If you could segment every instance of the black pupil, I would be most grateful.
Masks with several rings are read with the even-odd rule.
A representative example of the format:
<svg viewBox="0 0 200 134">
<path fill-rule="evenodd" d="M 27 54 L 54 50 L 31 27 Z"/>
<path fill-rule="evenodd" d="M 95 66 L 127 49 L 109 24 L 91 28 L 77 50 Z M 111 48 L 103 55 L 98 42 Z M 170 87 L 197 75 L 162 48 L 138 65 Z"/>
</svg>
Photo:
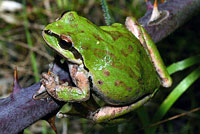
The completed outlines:
<svg viewBox="0 0 200 134">
<path fill-rule="evenodd" d="M 72 48 L 72 42 L 66 42 L 65 40 L 59 39 L 59 44 L 62 49 L 69 50 Z"/>
</svg>

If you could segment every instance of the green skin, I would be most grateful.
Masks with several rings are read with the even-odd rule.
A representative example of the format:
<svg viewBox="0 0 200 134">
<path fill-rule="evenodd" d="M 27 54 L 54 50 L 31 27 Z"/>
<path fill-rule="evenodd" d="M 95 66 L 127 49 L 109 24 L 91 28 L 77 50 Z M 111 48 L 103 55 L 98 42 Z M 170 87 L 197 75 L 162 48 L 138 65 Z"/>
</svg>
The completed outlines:
<svg viewBox="0 0 200 134">
<path fill-rule="evenodd" d="M 67 12 L 58 20 L 46 26 L 43 32 L 43 36 L 48 45 L 68 61 L 70 74 L 74 83 L 75 83 L 76 87 L 68 86 L 66 83 L 61 85 L 57 77 L 53 73 L 45 74 L 44 73 L 42 82 L 47 92 L 57 100 L 69 102 L 84 102 L 90 98 L 90 90 L 93 90 L 98 97 L 110 106 L 104 107 L 91 114 L 90 118 L 97 122 L 105 122 L 127 113 L 139 107 L 149 100 L 156 92 L 160 85 L 167 87 L 171 86 L 172 80 L 169 75 L 156 47 L 153 41 L 142 27 L 137 22 L 134 18 L 128 17 L 126 23 L 127 28 L 121 24 L 115 23 L 110 26 L 104 26 L 98 27 L 85 18 L 80 16 L 75 12 Z"/>
</svg>

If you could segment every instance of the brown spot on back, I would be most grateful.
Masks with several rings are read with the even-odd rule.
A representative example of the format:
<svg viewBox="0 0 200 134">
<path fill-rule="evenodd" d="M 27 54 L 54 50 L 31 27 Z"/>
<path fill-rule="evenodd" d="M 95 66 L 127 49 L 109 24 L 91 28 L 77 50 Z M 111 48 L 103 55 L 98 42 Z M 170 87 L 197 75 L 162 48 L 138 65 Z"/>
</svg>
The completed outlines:
<svg viewBox="0 0 200 134">
<path fill-rule="evenodd" d="M 129 55 L 123 50 L 125 49 L 121 50 L 122 55 L 126 57 Z"/>
<path fill-rule="evenodd" d="M 131 45 L 129 45 L 127 50 L 123 49 L 121 51 L 122 55 L 124 55 L 126 57 L 133 52 L 133 46 Z"/>
<path fill-rule="evenodd" d="M 71 24 L 71 27 L 75 28 L 78 27 L 78 24 Z"/>
<path fill-rule="evenodd" d="M 125 68 L 123 67 L 125 66 L 121 64 L 121 63 L 113 61 L 111 65 L 112 65 L 112 67 L 122 70 L 121 69 Z M 116 63 L 117 63 L 117 64 L 116 65 Z"/>
<path fill-rule="evenodd" d="M 118 86 L 120 85 L 120 81 L 118 80 L 115 81 L 115 86 L 119 87 Z"/>
<path fill-rule="evenodd" d="M 99 85 L 103 85 L 103 81 L 101 80 L 99 80 L 97 81 Z"/>
<path fill-rule="evenodd" d="M 58 24 L 58 28 L 63 29 L 64 27 L 65 26 L 59 25 Z"/>
<path fill-rule="evenodd" d="M 129 67 L 128 68 L 128 73 L 131 78 L 135 79 L 139 78 L 138 77 L 133 70 Z"/>
<path fill-rule="evenodd" d="M 99 35 L 95 34 L 92 35 L 96 38 L 96 39 L 100 41 L 104 41 L 104 39 L 102 39 Z"/>
<path fill-rule="evenodd" d="M 115 86 L 119 86 L 124 83 L 120 80 L 116 80 L 115 82 Z"/>
<path fill-rule="evenodd" d="M 128 47 L 128 53 L 132 53 L 133 51 L 133 47 L 134 46 L 130 45 Z"/>
<path fill-rule="evenodd" d="M 130 87 L 126 87 L 126 90 L 131 91 L 133 89 Z"/>
<path fill-rule="evenodd" d="M 103 73 L 105 76 L 109 76 L 110 74 L 111 73 L 107 70 L 105 69 L 104 68 Z"/>
<path fill-rule="evenodd" d="M 119 32 L 117 31 L 110 31 L 110 34 L 114 41 L 115 41 L 123 35 Z"/>
<path fill-rule="evenodd" d="M 104 58 L 105 55 L 108 55 L 112 57 L 112 58 L 116 58 L 116 56 L 112 53 L 108 51 L 99 49 L 94 49 L 94 55 L 99 58 Z"/>
<path fill-rule="evenodd" d="M 115 82 L 115 86 L 119 87 L 120 86 L 121 86 L 127 90 L 130 91 L 132 90 L 132 87 L 127 86 L 124 82 L 120 80 L 116 80 Z"/>
<path fill-rule="evenodd" d="M 86 45 L 82 45 L 81 48 L 85 50 L 88 50 L 90 48 Z"/>
</svg>

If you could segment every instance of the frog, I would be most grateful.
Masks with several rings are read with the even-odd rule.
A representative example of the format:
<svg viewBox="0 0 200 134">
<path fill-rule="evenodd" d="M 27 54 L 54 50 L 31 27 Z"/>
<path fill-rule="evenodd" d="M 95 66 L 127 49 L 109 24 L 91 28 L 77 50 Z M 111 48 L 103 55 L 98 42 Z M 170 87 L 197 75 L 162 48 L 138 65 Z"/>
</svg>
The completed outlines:
<svg viewBox="0 0 200 134">
<path fill-rule="evenodd" d="M 50 71 L 47 73 L 43 73 L 41 83 L 42 81 L 41 90 L 45 90 L 48 94 L 56 100 L 71 103 L 78 103 L 80 104 L 88 101 L 94 96 L 103 101 L 106 105 L 99 107 L 88 114 L 87 117 L 97 123 L 107 122 L 112 120 L 116 120 L 120 117 L 140 107 L 150 100 L 157 92 L 160 86 L 169 87 L 172 85 L 172 79 L 167 70 L 156 46 L 150 36 L 134 17 L 126 17 L 125 25 L 118 23 L 114 23 L 108 26 L 97 26 L 84 17 L 80 16 L 74 11 L 70 11 L 62 14 L 61 17 L 54 22 L 46 26 L 42 32 L 43 37 L 48 46 L 63 58 L 67 62 L 70 75 L 74 85 L 68 85 L 68 83 L 60 83 L 57 75 Z M 62 111 L 61 115 L 68 114 Z"/>
</svg>

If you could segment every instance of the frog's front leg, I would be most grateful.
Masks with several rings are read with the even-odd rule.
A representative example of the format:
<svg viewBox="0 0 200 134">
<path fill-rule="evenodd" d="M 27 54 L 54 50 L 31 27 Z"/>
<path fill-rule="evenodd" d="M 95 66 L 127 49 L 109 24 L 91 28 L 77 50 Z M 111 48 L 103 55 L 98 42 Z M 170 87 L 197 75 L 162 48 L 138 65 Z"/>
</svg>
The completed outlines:
<svg viewBox="0 0 200 134">
<path fill-rule="evenodd" d="M 141 25 L 137 22 L 135 18 L 131 17 L 127 17 L 125 24 L 129 31 L 131 31 L 139 40 L 146 51 L 152 62 L 154 66 L 155 67 L 160 79 L 162 87 L 170 87 L 172 84 L 172 80 L 164 64 L 157 48 L 150 36 Z"/>
<path fill-rule="evenodd" d="M 112 123 L 119 122 L 124 119 L 120 117 L 126 114 L 135 110 L 143 105 L 147 102 L 153 97 L 157 90 L 152 94 L 151 94 L 136 102 L 132 104 L 125 106 L 117 107 L 107 106 L 103 107 L 92 113 L 91 112 L 90 119 L 91 119 L 96 123 Z"/>
<path fill-rule="evenodd" d="M 88 99 L 90 95 L 90 87 L 88 77 L 82 70 L 78 70 L 78 65 L 73 65 L 73 70 L 71 71 L 73 74 L 73 80 L 77 87 L 70 86 L 66 83 L 62 84 L 59 83 L 59 77 L 55 74 L 51 72 L 47 73 L 43 73 L 42 76 L 43 77 L 42 82 L 43 86 L 47 89 L 46 90 L 51 96 L 60 101 L 71 102 L 79 102 L 88 100 Z"/>
</svg>

